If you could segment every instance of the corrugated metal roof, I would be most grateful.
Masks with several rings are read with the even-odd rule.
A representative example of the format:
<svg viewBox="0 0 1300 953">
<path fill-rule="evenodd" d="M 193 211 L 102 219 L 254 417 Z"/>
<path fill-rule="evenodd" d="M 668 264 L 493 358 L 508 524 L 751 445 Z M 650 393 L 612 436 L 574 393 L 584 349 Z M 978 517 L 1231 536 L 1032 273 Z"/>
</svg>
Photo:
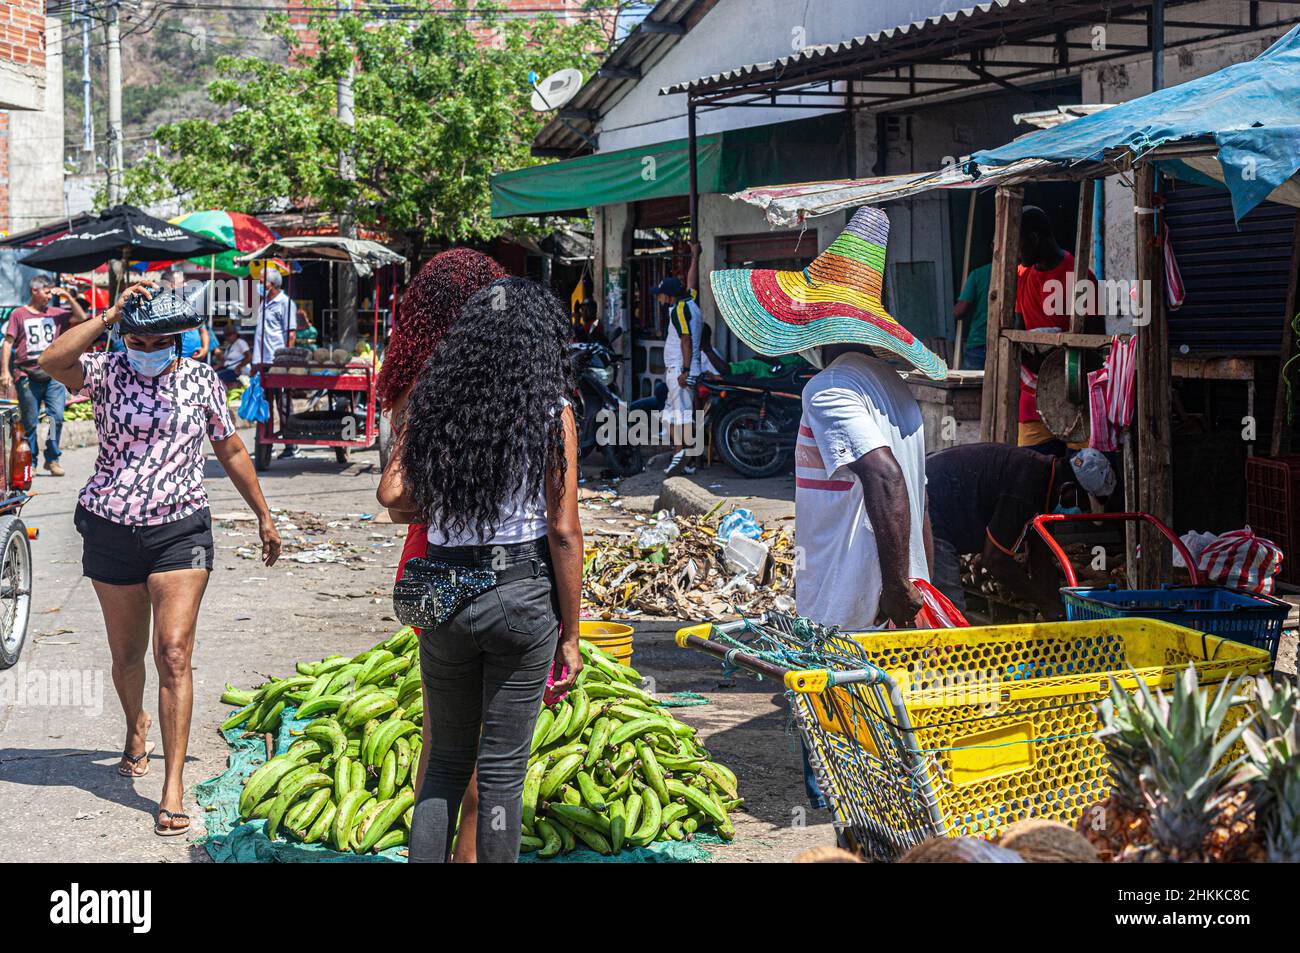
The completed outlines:
<svg viewBox="0 0 1300 953">
<path fill-rule="evenodd" d="M 976 5 L 836 43 L 807 47 L 791 55 L 775 60 L 747 65 L 660 89 L 661 95 L 691 92 L 730 83 L 768 73 L 777 75 L 793 66 L 815 64 L 877 45 L 883 42 L 955 25 L 960 26 L 966 21 L 1001 9 L 1052 5 L 1049 0 L 991 0 Z"/>
<path fill-rule="evenodd" d="M 596 74 L 589 78 L 562 111 L 573 118 L 554 118 L 543 127 L 534 138 L 532 148 L 534 154 L 557 155 L 573 155 L 592 150 L 581 136 L 594 136 L 597 119 L 573 114 L 585 111 L 603 112 L 616 103 L 633 88 L 642 76 L 678 42 L 683 34 L 651 32 L 651 28 L 638 25 L 605 60 Z M 660 0 L 641 23 L 678 26 L 688 33 L 720 0 Z M 624 70 L 636 70 L 637 76 L 620 77 L 614 74 Z"/>
</svg>

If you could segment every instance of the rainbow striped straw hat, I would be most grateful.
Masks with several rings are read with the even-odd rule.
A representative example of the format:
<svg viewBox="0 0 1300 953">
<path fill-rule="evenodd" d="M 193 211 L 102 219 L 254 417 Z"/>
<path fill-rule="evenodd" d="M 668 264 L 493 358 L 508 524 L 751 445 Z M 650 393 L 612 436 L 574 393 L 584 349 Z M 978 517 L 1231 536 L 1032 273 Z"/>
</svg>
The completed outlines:
<svg viewBox="0 0 1300 953">
<path fill-rule="evenodd" d="M 924 345 L 885 310 L 881 298 L 889 221 L 883 210 L 870 206 L 859 208 L 842 234 L 802 272 L 765 269 L 730 269 L 711 272 L 711 287 L 717 307 L 730 329 L 757 353 L 776 356 L 833 344 L 860 344 L 895 353 L 931 379 L 940 380 L 948 376 L 946 363 Z"/>
</svg>

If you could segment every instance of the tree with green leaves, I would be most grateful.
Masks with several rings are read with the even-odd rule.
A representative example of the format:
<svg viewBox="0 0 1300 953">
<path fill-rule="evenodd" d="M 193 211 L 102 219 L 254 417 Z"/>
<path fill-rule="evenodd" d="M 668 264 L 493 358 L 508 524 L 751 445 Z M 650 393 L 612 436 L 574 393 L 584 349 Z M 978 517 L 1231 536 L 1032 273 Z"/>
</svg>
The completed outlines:
<svg viewBox="0 0 1300 953">
<path fill-rule="evenodd" d="M 285 202 L 338 215 L 351 208 L 358 224 L 405 235 L 416 249 L 426 242 L 482 242 L 501 234 L 505 223 L 490 218 L 490 175 L 535 163 L 528 146 L 547 116 L 529 109 L 529 71 L 542 75 L 570 65 L 590 74 L 611 39 L 614 16 L 585 16 L 566 21 L 546 14 L 530 19 L 509 15 L 499 4 L 406 0 L 393 18 L 378 18 L 373 5 L 356 13 L 327 11 L 311 19 L 319 51 L 305 55 L 301 36 L 282 15 L 270 17 L 265 27 L 289 44 L 290 56 L 280 61 L 228 56 L 217 61 L 219 77 L 208 85 L 208 96 L 225 114 L 219 119 L 187 119 L 161 126 L 156 134 L 165 154 L 148 157 L 126 173 L 128 201 L 143 203 L 181 194 L 187 205 L 256 213 Z M 355 127 L 349 129 L 336 115 L 336 82 L 354 64 Z M 355 179 L 340 173 L 337 156 L 345 148 L 354 157 Z M 588 7 L 616 9 L 625 4 L 595 2 Z"/>
</svg>

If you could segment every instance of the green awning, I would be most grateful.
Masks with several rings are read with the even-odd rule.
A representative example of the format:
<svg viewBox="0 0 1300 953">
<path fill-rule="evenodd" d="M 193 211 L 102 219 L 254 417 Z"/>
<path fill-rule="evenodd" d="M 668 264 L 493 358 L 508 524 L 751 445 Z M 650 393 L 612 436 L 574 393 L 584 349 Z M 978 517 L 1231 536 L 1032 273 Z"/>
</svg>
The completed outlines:
<svg viewBox="0 0 1300 953">
<path fill-rule="evenodd" d="M 492 217 L 553 214 L 607 205 L 689 194 L 688 145 L 684 138 L 650 146 L 542 164 L 497 174 L 491 178 Z M 772 185 L 840 178 L 847 174 L 849 120 L 840 112 L 810 118 L 727 131 L 698 137 L 698 188 L 700 193 L 731 193 L 757 184 Z"/>
<path fill-rule="evenodd" d="M 527 215 L 538 215 L 687 194 L 689 190 L 688 144 L 685 138 L 646 147 L 591 155 L 495 174 L 490 181 L 493 218 Z M 722 148 L 722 134 L 698 136 L 698 188 L 701 193 L 719 191 Z"/>
</svg>

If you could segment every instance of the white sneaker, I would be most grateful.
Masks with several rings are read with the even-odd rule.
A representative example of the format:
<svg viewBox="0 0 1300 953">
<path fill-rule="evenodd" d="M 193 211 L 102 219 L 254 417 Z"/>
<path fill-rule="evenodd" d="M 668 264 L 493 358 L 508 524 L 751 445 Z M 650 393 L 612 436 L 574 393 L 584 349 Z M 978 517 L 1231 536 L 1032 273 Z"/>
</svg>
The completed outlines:
<svg viewBox="0 0 1300 953">
<path fill-rule="evenodd" d="M 685 458 L 685 450 L 675 452 L 668 466 L 663 471 L 665 475 L 673 475 L 684 466 Z"/>
</svg>

